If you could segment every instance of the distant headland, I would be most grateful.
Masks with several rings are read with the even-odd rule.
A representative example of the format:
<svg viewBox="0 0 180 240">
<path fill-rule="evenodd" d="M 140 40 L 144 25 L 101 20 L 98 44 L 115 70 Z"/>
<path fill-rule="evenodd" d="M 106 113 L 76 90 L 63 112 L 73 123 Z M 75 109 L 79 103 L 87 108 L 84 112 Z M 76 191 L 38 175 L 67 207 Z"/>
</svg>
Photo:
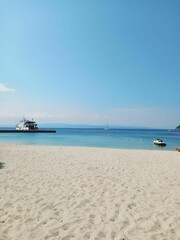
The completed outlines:
<svg viewBox="0 0 180 240">
<path fill-rule="evenodd" d="M 180 125 L 176 127 L 176 130 L 180 130 Z"/>
</svg>

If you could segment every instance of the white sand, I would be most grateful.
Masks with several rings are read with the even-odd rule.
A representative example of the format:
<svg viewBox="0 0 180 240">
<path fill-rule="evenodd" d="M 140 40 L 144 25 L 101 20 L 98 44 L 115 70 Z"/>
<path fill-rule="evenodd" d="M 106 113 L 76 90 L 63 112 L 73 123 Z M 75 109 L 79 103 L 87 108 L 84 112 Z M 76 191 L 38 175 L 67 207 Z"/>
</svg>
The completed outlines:
<svg viewBox="0 0 180 240">
<path fill-rule="evenodd" d="M 15 240 L 34 240 L 48 239 L 69 240 L 73 239 L 82 240 L 90 239 L 93 240 L 110 239 L 119 240 L 176 240 L 180 239 L 180 153 L 167 151 L 127 150 L 69 147 L 46 147 L 11 145 L 0 145 L 0 162 L 5 162 L 5 168 L 0 170 L 0 240 L 4 240 L 8 239 Z"/>
</svg>

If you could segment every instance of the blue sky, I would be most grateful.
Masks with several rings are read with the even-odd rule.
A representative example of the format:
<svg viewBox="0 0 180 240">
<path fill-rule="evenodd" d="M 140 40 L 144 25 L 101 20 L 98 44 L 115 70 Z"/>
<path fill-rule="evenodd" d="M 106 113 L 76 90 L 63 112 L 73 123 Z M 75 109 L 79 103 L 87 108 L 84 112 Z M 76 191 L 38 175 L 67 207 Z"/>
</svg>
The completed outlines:
<svg viewBox="0 0 180 240">
<path fill-rule="evenodd" d="M 90 1 L 86 0 L 33 0 L 29 1 L 21 0 L 0 0 L 0 53 L 0 124 L 13 124 L 24 115 L 29 118 L 33 117 L 40 123 L 62 123 L 102 125 L 108 121 L 110 125 L 131 126 L 173 128 L 180 124 L 180 32 L 180 0 L 153 0 L 149 1 L 139 0 L 134 1 L 130 0 L 94 0 Z"/>
</svg>

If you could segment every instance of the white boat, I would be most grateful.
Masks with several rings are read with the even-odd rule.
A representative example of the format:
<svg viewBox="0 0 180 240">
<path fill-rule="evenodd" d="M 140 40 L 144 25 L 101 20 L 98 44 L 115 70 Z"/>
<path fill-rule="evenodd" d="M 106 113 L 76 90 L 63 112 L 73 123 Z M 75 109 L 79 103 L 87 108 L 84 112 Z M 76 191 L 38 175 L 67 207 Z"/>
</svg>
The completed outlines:
<svg viewBox="0 0 180 240">
<path fill-rule="evenodd" d="M 166 146 L 166 143 L 162 140 L 158 138 L 152 142 L 155 143 L 153 144 L 160 146 Z"/>
<path fill-rule="evenodd" d="M 16 126 L 16 130 L 30 131 L 37 130 L 38 130 L 38 126 L 37 124 L 33 119 L 31 120 L 25 119 L 23 116 L 23 119 L 19 121 L 19 122 Z"/>
</svg>

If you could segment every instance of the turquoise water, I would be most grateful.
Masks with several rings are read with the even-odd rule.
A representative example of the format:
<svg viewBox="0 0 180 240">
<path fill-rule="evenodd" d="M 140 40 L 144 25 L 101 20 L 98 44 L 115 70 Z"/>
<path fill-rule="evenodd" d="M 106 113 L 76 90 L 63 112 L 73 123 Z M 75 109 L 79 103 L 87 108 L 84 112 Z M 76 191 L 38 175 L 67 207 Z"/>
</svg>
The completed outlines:
<svg viewBox="0 0 180 240">
<path fill-rule="evenodd" d="M 164 150 L 173 150 L 177 147 L 180 147 L 180 131 L 176 130 L 165 130 L 161 129 L 157 130 L 137 129 L 111 129 L 107 131 L 103 129 L 89 129 L 65 128 L 57 128 L 55 133 L 0 133 L 0 143 L 24 144 L 39 145 L 50 145 L 73 146 L 77 146 L 100 147 L 117 148 L 136 149 L 146 149 L 155 150 L 159 149 Z M 152 141 L 156 138 L 161 138 L 167 143 L 167 147 L 159 147 L 154 145 Z"/>
</svg>

